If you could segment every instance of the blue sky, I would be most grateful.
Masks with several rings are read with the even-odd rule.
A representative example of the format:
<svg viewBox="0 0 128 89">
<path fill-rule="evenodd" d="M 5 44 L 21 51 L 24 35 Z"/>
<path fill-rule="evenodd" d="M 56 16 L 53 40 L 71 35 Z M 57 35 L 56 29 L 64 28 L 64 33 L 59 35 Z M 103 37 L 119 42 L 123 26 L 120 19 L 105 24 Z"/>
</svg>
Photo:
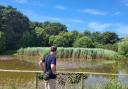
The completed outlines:
<svg viewBox="0 0 128 89">
<path fill-rule="evenodd" d="M 76 30 L 80 31 L 78 32 L 82 32 L 86 29 L 90 30 L 91 31 L 98 31 L 103 32 L 108 31 L 115 32 L 120 36 L 127 36 L 128 34 L 128 0 L 0 0 L 0 4 L 3 5 L 10 5 L 16 8 L 17 8 L 17 10 L 22 12 L 25 15 L 32 21 L 38 21 L 42 22 L 46 21 L 59 22 L 66 25 L 69 31 Z"/>
</svg>

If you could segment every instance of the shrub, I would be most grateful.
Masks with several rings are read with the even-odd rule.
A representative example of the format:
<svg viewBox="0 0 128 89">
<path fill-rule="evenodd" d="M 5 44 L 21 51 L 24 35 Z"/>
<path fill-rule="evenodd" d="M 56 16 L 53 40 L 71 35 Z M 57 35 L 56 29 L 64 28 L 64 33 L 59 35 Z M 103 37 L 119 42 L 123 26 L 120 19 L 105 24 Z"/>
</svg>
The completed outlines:
<svg viewBox="0 0 128 89">
<path fill-rule="evenodd" d="M 128 57 L 128 39 L 126 40 L 122 40 L 122 41 L 118 43 L 118 50 L 119 54 L 123 55 L 127 57 Z"/>
</svg>

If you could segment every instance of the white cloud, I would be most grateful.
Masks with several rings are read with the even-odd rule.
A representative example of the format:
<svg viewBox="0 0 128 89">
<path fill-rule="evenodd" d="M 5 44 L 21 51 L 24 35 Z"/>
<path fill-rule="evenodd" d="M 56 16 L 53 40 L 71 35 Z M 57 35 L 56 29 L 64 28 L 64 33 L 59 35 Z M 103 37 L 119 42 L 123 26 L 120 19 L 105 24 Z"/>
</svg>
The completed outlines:
<svg viewBox="0 0 128 89">
<path fill-rule="evenodd" d="M 95 9 L 84 9 L 86 10 L 81 10 L 81 12 L 82 12 L 94 15 L 100 15 L 101 16 L 106 15 L 106 13 L 102 11 L 99 11 Z"/>
<path fill-rule="evenodd" d="M 41 7 L 45 7 L 45 5 L 41 3 L 28 3 L 32 6 Z"/>
<path fill-rule="evenodd" d="M 66 7 L 60 5 L 56 5 L 55 8 L 62 10 L 66 10 L 68 8 L 64 8 Z"/>
<path fill-rule="evenodd" d="M 88 28 L 98 31 L 103 31 L 107 29 L 112 25 L 108 23 L 101 23 L 95 22 L 91 22 L 88 24 Z"/>
<path fill-rule="evenodd" d="M 27 0 L 13 0 L 14 2 L 24 4 L 22 3 L 27 3 Z"/>
<path fill-rule="evenodd" d="M 50 21 L 55 21 L 66 22 L 79 23 L 84 23 L 84 21 L 83 20 L 75 19 L 62 18 L 55 17 L 47 16 L 42 16 L 41 19 L 42 17 L 43 21 L 49 20 Z"/>
<path fill-rule="evenodd" d="M 77 23 L 84 23 L 84 21 L 79 19 L 67 19 L 67 21 Z"/>
<path fill-rule="evenodd" d="M 61 21 L 62 19 L 57 17 L 45 16 L 40 17 L 44 20 L 42 21 L 48 20 L 57 21 Z"/>
<path fill-rule="evenodd" d="M 118 11 L 119 12 L 116 12 L 112 15 L 118 15 L 122 13 Z"/>
<path fill-rule="evenodd" d="M 84 23 L 84 21 L 79 19 L 69 18 L 63 18 L 51 16 L 47 16 L 39 14 L 35 11 L 30 9 L 24 9 L 26 10 L 21 10 L 23 13 L 29 17 L 31 17 L 31 20 L 34 21 L 41 21 L 39 22 L 46 21 L 54 21 L 65 22 L 78 23 Z"/>
<path fill-rule="evenodd" d="M 127 35 L 128 37 L 128 25 L 120 24 L 117 29 L 117 32 L 121 34 Z"/>
<path fill-rule="evenodd" d="M 88 28 L 93 30 L 96 31 L 104 32 L 105 31 L 110 31 L 115 32 L 119 34 L 119 36 L 126 36 L 127 35 L 128 37 L 128 24 L 112 23 L 103 23 L 95 22 L 91 22 L 88 24 Z"/>
<path fill-rule="evenodd" d="M 126 6 L 128 6 L 128 0 L 122 0 L 121 2 Z"/>
</svg>

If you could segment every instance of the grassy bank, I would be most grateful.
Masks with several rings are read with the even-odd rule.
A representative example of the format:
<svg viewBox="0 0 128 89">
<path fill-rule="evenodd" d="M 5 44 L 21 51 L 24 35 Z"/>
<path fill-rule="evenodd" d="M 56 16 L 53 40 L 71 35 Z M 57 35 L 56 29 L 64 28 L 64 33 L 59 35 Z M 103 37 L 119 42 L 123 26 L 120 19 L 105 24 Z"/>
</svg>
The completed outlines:
<svg viewBox="0 0 128 89">
<path fill-rule="evenodd" d="M 70 47 L 72 48 L 67 48 L 59 47 L 57 51 L 57 58 L 71 58 L 75 59 L 73 58 L 77 59 L 75 58 L 86 59 L 123 59 L 124 57 L 120 55 L 116 52 L 110 50 L 95 48 L 74 48 Z M 49 53 L 50 49 L 49 47 L 35 47 L 29 48 L 30 47 L 26 48 L 22 48 L 17 51 L 17 55 L 24 55 L 35 56 L 39 55 L 37 56 L 44 56 Z"/>
</svg>

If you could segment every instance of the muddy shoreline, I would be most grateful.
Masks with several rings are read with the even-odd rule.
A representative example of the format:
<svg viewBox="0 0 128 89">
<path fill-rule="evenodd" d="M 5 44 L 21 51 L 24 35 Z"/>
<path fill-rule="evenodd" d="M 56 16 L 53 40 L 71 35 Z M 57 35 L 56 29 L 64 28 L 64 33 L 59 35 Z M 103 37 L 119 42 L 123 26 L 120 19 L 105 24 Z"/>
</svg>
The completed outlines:
<svg viewBox="0 0 128 89">
<path fill-rule="evenodd" d="M 12 56 L 8 55 L 10 56 L 6 55 L 0 55 L 0 61 L 5 61 L 3 60 L 7 61 L 5 60 L 11 60 L 16 59 L 16 56 Z"/>
</svg>

